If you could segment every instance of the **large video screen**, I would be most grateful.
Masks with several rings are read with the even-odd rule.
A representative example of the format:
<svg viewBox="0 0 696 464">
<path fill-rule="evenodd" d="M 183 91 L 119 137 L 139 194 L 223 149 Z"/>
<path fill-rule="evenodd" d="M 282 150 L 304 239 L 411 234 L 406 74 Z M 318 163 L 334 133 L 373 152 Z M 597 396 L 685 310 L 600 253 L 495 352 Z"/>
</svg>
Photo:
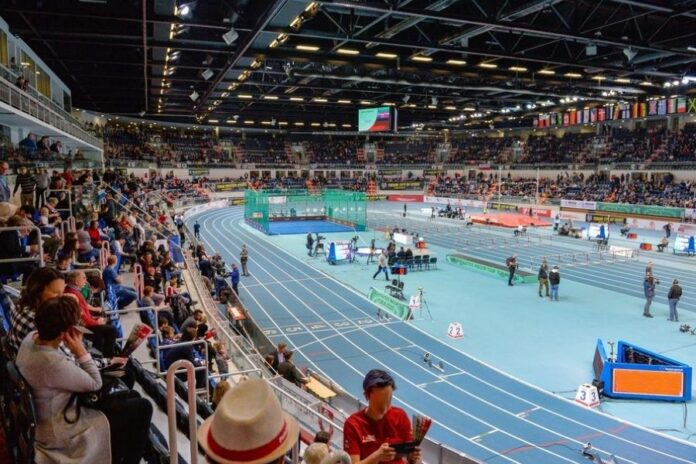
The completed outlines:
<svg viewBox="0 0 696 464">
<path fill-rule="evenodd" d="M 382 107 L 359 109 L 359 113 L 358 130 L 362 132 L 381 132 L 390 131 L 392 128 L 392 119 L 391 108 L 387 106 Z"/>
</svg>

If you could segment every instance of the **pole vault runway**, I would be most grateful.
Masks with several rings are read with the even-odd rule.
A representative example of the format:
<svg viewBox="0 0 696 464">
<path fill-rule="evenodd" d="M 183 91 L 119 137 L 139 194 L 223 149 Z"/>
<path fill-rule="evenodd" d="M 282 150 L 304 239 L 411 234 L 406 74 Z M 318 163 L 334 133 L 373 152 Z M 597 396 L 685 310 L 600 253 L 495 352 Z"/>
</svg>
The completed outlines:
<svg viewBox="0 0 696 464">
<path fill-rule="evenodd" d="M 227 263 L 237 262 L 241 245 L 246 244 L 249 249 L 249 277 L 242 277 L 240 292 L 248 310 L 273 341 L 287 340 L 299 356 L 298 364 L 304 364 L 330 378 L 357 398 L 362 397 L 361 386 L 363 374 L 374 367 L 391 371 L 398 384 L 394 402 L 409 412 L 431 416 L 434 422 L 428 437 L 488 463 L 556 464 L 590 462 L 580 454 L 583 446 L 588 440 L 604 460 L 614 453 L 618 463 L 696 463 L 696 449 L 694 445 L 623 422 L 547 393 L 507 375 L 468 356 L 407 323 L 394 320 L 385 323 L 377 318 L 377 308 L 362 295 L 279 248 L 262 236 L 243 225 L 243 208 L 226 208 L 194 216 L 201 224 L 201 236 L 209 253 L 219 252 Z M 444 374 L 423 363 L 422 356 L 426 352 L 444 363 Z"/>
</svg>

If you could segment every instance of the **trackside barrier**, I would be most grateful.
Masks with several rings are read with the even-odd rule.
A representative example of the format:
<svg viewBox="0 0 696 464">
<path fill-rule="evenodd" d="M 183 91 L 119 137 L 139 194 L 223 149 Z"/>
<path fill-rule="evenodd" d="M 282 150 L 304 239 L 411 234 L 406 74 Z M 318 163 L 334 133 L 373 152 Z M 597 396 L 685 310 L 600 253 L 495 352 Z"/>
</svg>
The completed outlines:
<svg viewBox="0 0 696 464">
<path fill-rule="evenodd" d="M 170 455 L 170 464 L 178 464 L 177 419 L 175 400 L 176 391 L 174 383 L 176 372 L 186 371 L 186 383 L 188 395 L 189 427 L 190 457 L 190 464 L 198 464 L 198 451 L 196 414 L 194 413 L 197 409 L 196 404 L 195 381 L 195 369 L 192 363 L 186 360 L 176 360 L 169 368 L 166 374 L 167 396 L 167 409 Z"/>
</svg>

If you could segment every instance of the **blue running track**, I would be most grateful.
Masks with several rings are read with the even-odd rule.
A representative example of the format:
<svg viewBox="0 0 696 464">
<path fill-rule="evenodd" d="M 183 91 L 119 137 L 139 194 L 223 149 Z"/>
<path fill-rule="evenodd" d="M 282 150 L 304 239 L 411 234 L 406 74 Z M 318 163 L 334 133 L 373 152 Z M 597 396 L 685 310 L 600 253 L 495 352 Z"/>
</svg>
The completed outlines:
<svg viewBox="0 0 696 464">
<path fill-rule="evenodd" d="M 302 363 L 334 380 L 353 396 L 360 398 L 362 377 L 370 369 L 379 367 L 391 371 L 398 383 L 394 401 L 409 412 L 431 416 L 435 422 L 428 437 L 488 463 L 556 464 L 589 462 L 579 451 L 588 440 L 603 459 L 614 453 L 618 463 L 672 464 L 696 462 L 696 446 L 610 417 L 555 396 L 509 376 L 451 347 L 408 323 L 398 321 L 382 322 L 376 316 L 377 308 L 362 295 L 279 248 L 242 224 L 243 209 L 229 208 L 200 214 L 197 218 L 201 224 L 201 235 L 209 251 L 219 252 L 227 262 L 237 261 L 242 243 L 249 247 L 249 277 L 243 278 L 240 291 L 245 304 L 257 322 L 273 341 L 285 339 L 294 347 Z M 446 376 L 428 367 L 420 358 L 425 351 L 444 361 Z"/>
</svg>

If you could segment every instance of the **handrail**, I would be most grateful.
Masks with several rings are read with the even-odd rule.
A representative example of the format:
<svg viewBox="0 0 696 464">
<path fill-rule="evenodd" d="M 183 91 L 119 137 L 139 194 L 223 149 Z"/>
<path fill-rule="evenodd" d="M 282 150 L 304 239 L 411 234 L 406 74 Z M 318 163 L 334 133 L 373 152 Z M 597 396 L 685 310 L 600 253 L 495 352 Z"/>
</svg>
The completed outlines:
<svg viewBox="0 0 696 464">
<path fill-rule="evenodd" d="M 175 403 L 175 397 L 176 391 L 174 383 L 175 373 L 181 370 L 185 370 L 186 374 L 186 382 L 188 395 L 189 425 L 190 464 L 198 464 L 198 444 L 197 439 L 196 408 L 195 377 L 194 367 L 192 363 L 186 360 L 176 360 L 169 368 L 166 375 L 167 395 L 167 409 L 170 455 L 170 464 L 178 464 L 177 417 Z"/>
<path fill-rule="evenodd" d="M 11 227 L 0 227 L 0 232 L 5 231 L 16 231 L 33 230 L 37 230 L 38 244 L 39 249 L 38 252 L 38 256 L 34 257 L 22 258 L 14 258 L 0 259 L 0 263 L 25 262 L 38 261 L 40 267 L 44 267 L 43 250 L 43 242 L 40 228 L 37 226 L 15 226 Z"/>
<path fill-rule="evenodd" d="M 0 101 L 8 104 L 13 107 L 81 140 L 93 146 L 98 150 L 103 150 L 103 142 L 98 138 L 90 134 L 84 130 L 77 124 L 67 119 L 71 116 L 61 115 L 55 108 L 51 108 L 43 102 L 26 92 L 21 90 L 17 86 L 0 76 Z"/>
</svg>

